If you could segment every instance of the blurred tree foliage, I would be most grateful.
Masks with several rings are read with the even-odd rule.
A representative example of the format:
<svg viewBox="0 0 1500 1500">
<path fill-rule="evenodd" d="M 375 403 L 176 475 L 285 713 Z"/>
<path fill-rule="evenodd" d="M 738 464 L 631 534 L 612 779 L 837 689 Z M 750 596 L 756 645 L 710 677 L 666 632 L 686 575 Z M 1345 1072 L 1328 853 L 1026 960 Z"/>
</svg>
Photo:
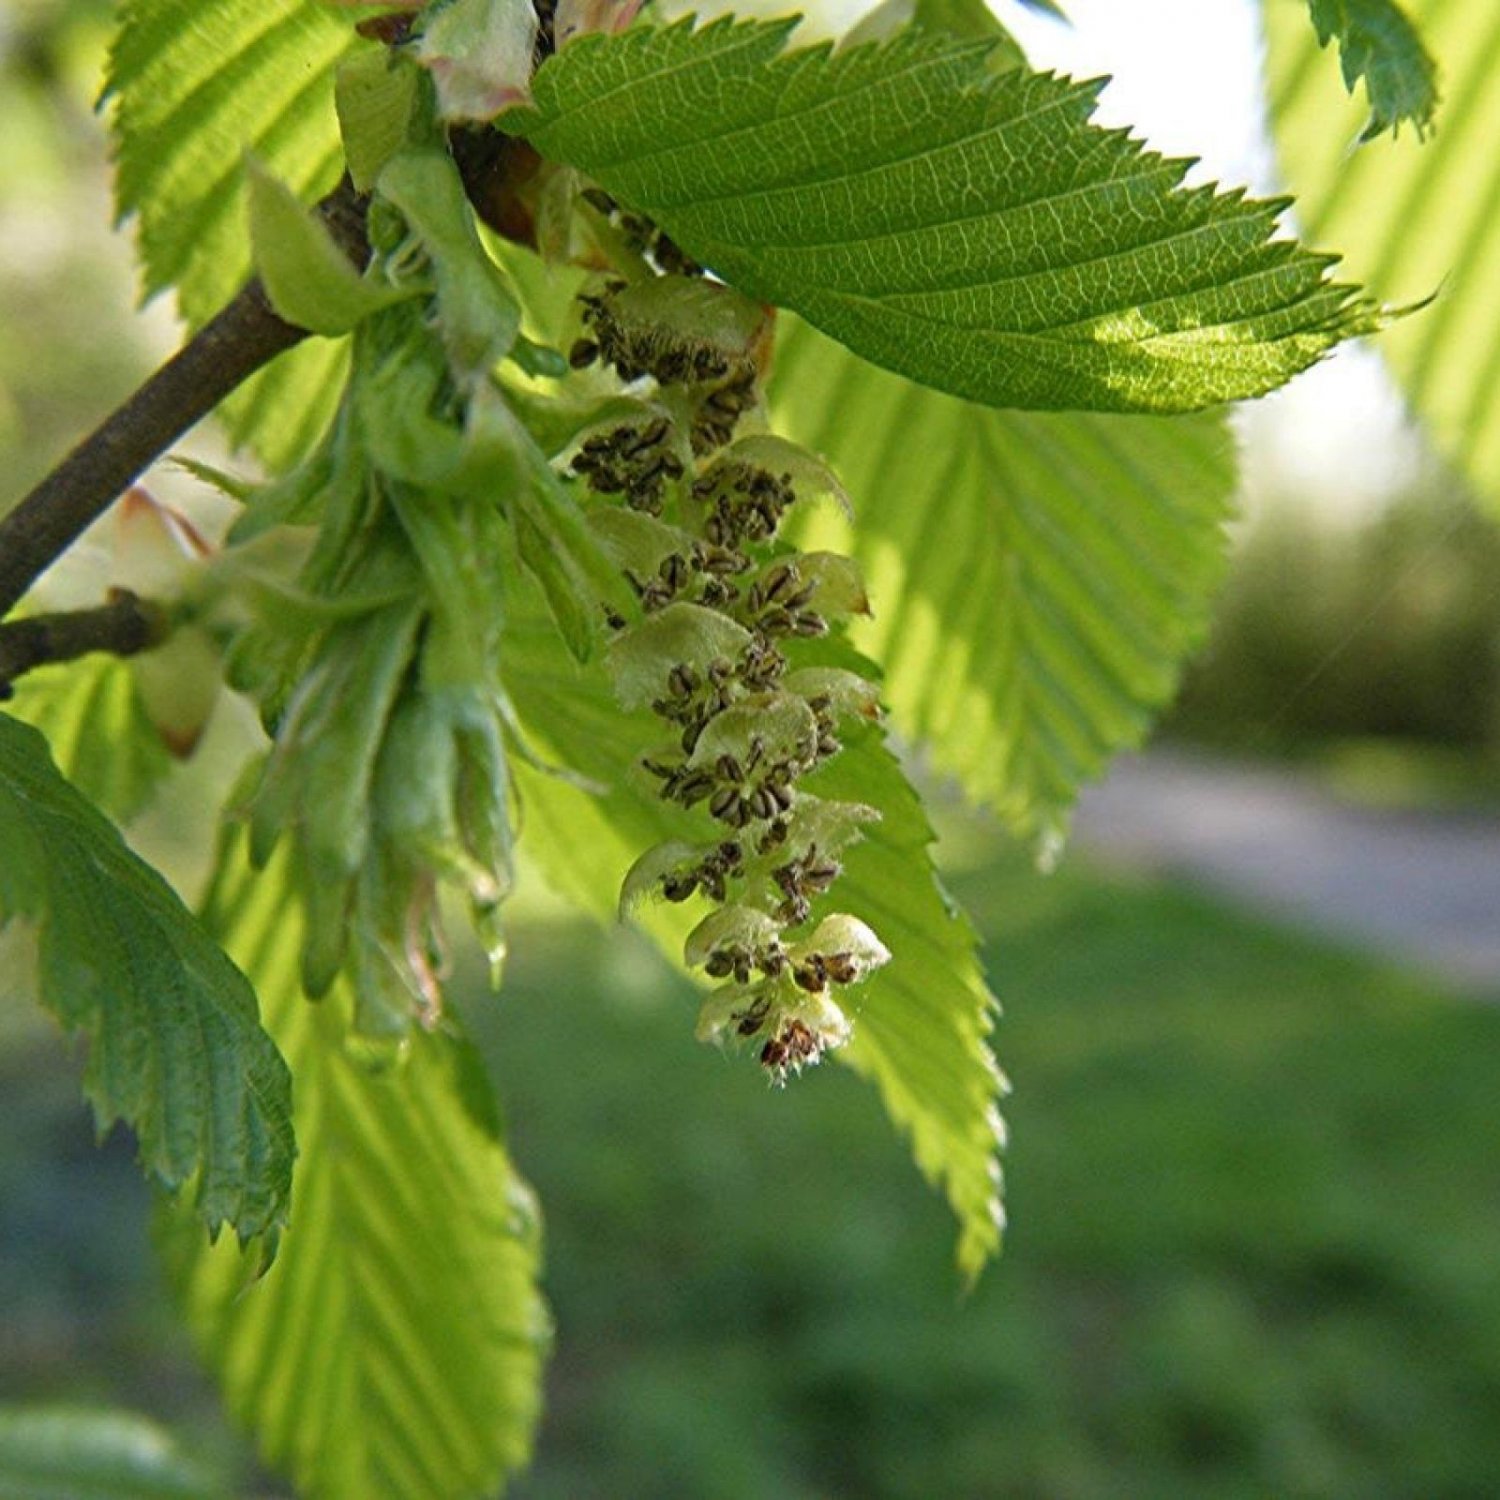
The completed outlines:
<svg viewBox="0 0 1500 1500">
<path fill-rule="evenodd" d="M 0 511 L 16 500 L 79 434 L 83 424 L 129 392 L 149 366 L 150 339 L 131 310 L 134 300 L 128 243 L 111 232 L 102 123 L 92 114 L 100 60 L 112 11 L 108 0 L 9 0 L 0 10 L 0 118 L 4 127 L 0 157 L 0 242 L 6 247 L 0 270 L 0 437 Z"/>
<path fill-rule="evenodd" d="M 1317 520 L 1316 505 L 1281 506 L 1251 526 L 1220 604 L 1209 647 L 1191 666 L 1169 729 L 1245 749 L 1282 751 L 1336 738 L 1388 737 L 1500 756 L 1500 531 L 1460 493 L 1415 492 L 1357 530 L 1331 529 Z"/>
</svg>

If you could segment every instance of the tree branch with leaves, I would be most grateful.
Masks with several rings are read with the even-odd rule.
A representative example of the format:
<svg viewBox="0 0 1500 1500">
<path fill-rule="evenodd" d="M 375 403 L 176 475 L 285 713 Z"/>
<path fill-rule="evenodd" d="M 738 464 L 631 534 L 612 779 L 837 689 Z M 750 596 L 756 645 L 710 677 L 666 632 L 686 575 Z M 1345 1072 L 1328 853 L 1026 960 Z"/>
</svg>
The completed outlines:
<svg viewBox="0 0 1500 1500">
<path fill-rule="evenodd" d="M 1001 1075 L 988 1044 L 995 1016 L 967 924 L 940 887 L 920 795 L 887 742 L 893 728 L 1044 850 L 1060 841 L 1077 787 L 1144 734 L 1206 618 L 1234 476 L 1222 405 L 1263 394 L 1390 315 L 1280 227 L 1287 201 L 1183 185 L 1184 166 L 1091 121 L 1099 89 L 1040 73 L 979 5 L 884 5 L 845 45 L 798 46 L 794 21 L 636 22 L 632 5 L 453 0 L 369 18 L 336 3 L 125 0 L 109 65 L 120 211 L 135 218 L 148 292 L 172 289 L 193 332 L 184 349 L 0 523 L 0 613 L 193 423 L 217 411 L 263 473 L 219 479 L 240 509 L 189 614 L 215 676 L 256 706 L 265 742 L 232 789 L 211 892 L 195 917 L 134 853 L 16 717 L 0 717 L 0 916 L 36 926 L 40 1000 L 93 1038 L 89 1090 L 101 1119 L 131 1123 L 149 1171 L 175 1191 L 164 1243 L 191 1325 L 268 1460 L 315 1496 L 479 1496 L 526 1460 L 547 1341 L 535 1209 L 451 1008 L 445 892 L 458 897 L 498 982 L 519 849 L 567 896 L 608 922 L 623 907 L 708 984 L 698 1034 L 751 1053 L 777 1084 L 831 1055 L 865 1076 L 958 1220 L 958 1269 L 972 1282 L 1000 1246 Z M 1432 64 L 1395 6 L 1312 7 L 1382 126 L 1431 120 Z M 176 619 L 123 594 L 97 610 L 0 624 L 0 682 L 91 649 L 157 654 Z M 45 724 L 49 688 L 14 705 Z M 286 1400 L 293 1379 L 318 1389 L 318 1402 Z"/>
</svg>

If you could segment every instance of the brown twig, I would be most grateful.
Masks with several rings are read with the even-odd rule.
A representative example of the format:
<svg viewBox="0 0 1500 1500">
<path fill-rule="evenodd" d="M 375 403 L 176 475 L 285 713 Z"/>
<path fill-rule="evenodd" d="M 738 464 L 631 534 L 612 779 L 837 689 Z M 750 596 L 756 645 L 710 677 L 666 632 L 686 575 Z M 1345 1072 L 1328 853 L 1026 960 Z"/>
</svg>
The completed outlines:
<svg viewBox="0 0 1500 1500">
<path fill-rule="evenodd" d="M 104 605 L 86 610 L 37 615 L 0 624 L 0 701 L 12 697 L 14 681 L 25 673 L 43 665 L 72 660 L 92 652 L 107 651 L 120 656 L 133 655 L 160 643 L 171 628 L 165 610 L 125 589 L 111 589 Z"/>
<path fill-rule="evenodd" d="M 43 570 L 71 544 L 156 458 L 258 369 L 308 336 L 306 331 L 284 321 L 274 311 L 259 281 L 252 281 L 0 521 L 0 619 L 7 615 Z M 358 267 L 370 256 L 365 227 L 366 206 L 346 177 L 318 208 L 335 239 Z"/>
</svg>

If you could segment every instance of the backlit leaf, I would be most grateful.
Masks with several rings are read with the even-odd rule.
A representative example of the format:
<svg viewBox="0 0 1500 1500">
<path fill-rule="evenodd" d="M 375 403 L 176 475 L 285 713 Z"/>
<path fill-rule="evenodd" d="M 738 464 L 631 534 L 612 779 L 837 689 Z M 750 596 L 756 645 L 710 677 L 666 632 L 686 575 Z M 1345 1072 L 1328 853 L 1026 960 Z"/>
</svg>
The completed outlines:
<svg viewBox="0 0 1500 1500">
<path fill-rule="evenodd" d="M 1435 299 L 1383 336 L 1378 346 L 1439 447 L 1492 503 L 1500 503 L 1500 214 L 1500 155 L 1492 148 L 1500 130 L 1500 72 L 1493 64 L 1500 41 L 1500 9 L 1456 0 L 1410 0 L 1405 7 L 1439 60 L 1445 83 L 1440 127 L 1424 142 L 1411 132 L 1350 149 L 1363 124 L 1361 107 L 1343 95 L 1293 0 L 1266 0 L 1273 130 L 1282 174 L 1298 196 L 1297 213 L 1309 234 L 1337 237 L 1353 269 L 1382 297 L 1401 302 Z"/>
<path fill-rule="evenodd" d="M 854 551 L 870 592 L 873 617 L 853 623 L 854 640 L 886 668 L 884 695 L 904 733 L 928 745 L 938 768 L 958 775 L 972 798 L 992 804 L 1023 837 L 1061 832 L 1079 784 L 1101 774 L 1111 753 L 1138 744 L 1175 687 L 1183 657 L 1206 629 L 1209 604 L 1225 562 L 1224 530 L 1234 483 L 1233 449 L 1222 412 L 1173 417 L 1025 413 L 989 410 L 919 387 L 865 363 L 801 323 L 781 329 L 771 399 L 779 427 L 829 459 L 854 498 L 855 525 L 824 512 L 810 537 Z"/>
<path fill-rule="evenodd" d="M 119 215 L 136 219 L 146 296 L 174 287 L 184 319 L 197 328 L 228 302 L 252 271 L 243 160 L 251 152 L 304 202 L 313 202 L 333 188 L 344 165 L 334 98 L 337 67 L 358 46 L 349 15 L 309 0 L 122 0 L 108 74 L 117 167 L 116 200 Z M 310 341 L 282 356 L 230 400 L 225 414 L 235 441 L 250 442 L 273 467 L 284 467 L 305 451 L 327 425 L 343 383 L 348 352 L 340 345 Z"/>
<path fill-rule="evenodd" d="M 264 872 L 252 873 L 230 842 L 206 905 L 205 922 L 253 977 L 264 1000 L 266 1020 L 296 1075 L 296 1122 L 301 1142 L 293 1220 L 263 1277 L 232 1245 L 211 1246 L 177 1215 L 163 1223 L 164 1252 L 192 1329 L 222 1382 L 231 1411 L 253 1429 L 262 1454 L 312 1500 L 473 1500 L 493 1494 L 505 1475 L 527 1460 L 538 1414 L 540 1373 L 551 1330 L 536 1284 L 541 1239 L 534 1200 L 505 1151 L 489 1085 L 473 1049 L 449 1028 L 414 1034 L 400 1058 L 361 1056 L 350 1037 L 354 999 L 343 979 L 317 1005 L 305 1000 L 297 979 L 304 915 L 290 889 L 285 853 Z"/>
<path fill-rule="evenodd" d="M 87 797 L 120 822 L 127 822 L 145 807 L 171 767 L 171 757 L 142 703 L 131 661 L 100 651 L 77 661 L 49 666 L 25 675 L 17 682 L 8 712 L 43 731 L 60 770 Z"/>
</svg>

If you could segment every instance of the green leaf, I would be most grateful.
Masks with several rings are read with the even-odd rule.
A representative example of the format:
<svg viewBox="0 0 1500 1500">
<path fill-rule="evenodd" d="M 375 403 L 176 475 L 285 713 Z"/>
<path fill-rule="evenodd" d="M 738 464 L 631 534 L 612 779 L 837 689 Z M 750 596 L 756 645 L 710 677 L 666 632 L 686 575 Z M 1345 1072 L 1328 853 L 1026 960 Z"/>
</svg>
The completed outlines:
<svg viewBox="0 0 1500 1500">
<path fill-rule="evenodd" d="M 285 321 L 320 335 L 346 334 L 368 316 L 412 294 L 392 286 L 382 287 L 360 275 L 333 239 L 323 221 L 258 162 L 251 161 L 249 178 L 251 239 L 256 267 L 273 308 Z"/>
<path fill-rule="evenodd" d="M 876 1083 L 887 1112 L 909 1140 L 923 1175 L 945 1193 L 959 1221 L 958 1264 L 966 1279 L 975 1277 L 998 1248 L 1002 1220 L 996 1154 L 1003 1133 L 995 1102 L 1002 1085 L 987 1043 L 995 1006 L 977 967 L 973 930 L 947 899 L 931 867 L 929 830 L 918 800 L 875 727 L 847 730 L 844 752 L 806 783 L 810 792 L 877 804 L 883 817 L 840 856 L 845 868 L 837 886 L 837 907 L 868 923 L 892 949 L 893 959 L 852 993 L 853 1041 L 833 1055 Z M 565 779 L 517 765 L 522 792 L 523 848 L 538 860 L 559 891 L 604 922 L 613 921 L 624 875 L 643 850 L 665 839 L 702 837 L 701 823 L 643 789 L 631 767 L 637 753 L 660 738 L 659 724 L 646 713 L 627 714 L 616 705 L 603 669 L 572 663 L 535 603 L 528 612 L 519 598 L 506 632 L 506 683 L 531 744 L 606 790 L 597 795 Z M 702 914 L 691 905 L 656 908 L 647 925 L 675 961 L 688 930 Z"/>
<path fill-rule="evenodd" d="M 294 1154 L 287 1069 L 257 1019 L 255 996 L 246 981 L 157 873 L 128 850 L 113 825 L 59 774 L 38 731 L 0 714 L 0 925 L 18 917 L 36 924 L 40 1000 L 68 1030 L 86 1030 L 92 1041 L 84 1085 L 102 1129 L 122 1118 L 136 1131 L 144 1166 L 172 1190 L 196 1178 L 196 1213 L 214 1231 L 227 1220 L 245 1239 L 284 1223 Z"/>
<path fill-rule="evenodd" d="M 233 446 L 252 448 L 271 473 L 285 473 L 313 451 L 332 421 L 349 375 L 350 353 L 346 340 L 309 339 L 280 355 L 231 394 L 217 410 Z"/>
<path fill-rule="evenodd" d="M 171 768 L 171 756 L 145 711 L 129 661 L 102 652 L 78 660 L 33 671 L 18 681 L 7 712 L 43 731 L 61 772 L 87 797 L 120 823 L 128 822 L 146 806 Z"/>
<path fill-rule="evenodd" d="M 153 1423 L 129 1413 L 60 1406 L 0 1407 L 0 1492 L 9 1500 L 205 1500 L 225 1494 L 223 1487 L 178 1448 L 170 1435 Z"/>
<path fill-rule="evenodd" d="M 1380 315 L 1350 288 L 1325 279 L 1331 260 L 1273 236 L 1280 204 L 1179 186 L 1185 164 L 1145 152 L 1125 134 L 1089 125 L 1099 87 L 1013 69 L 991 69 L 991 44 L 963 42 L 914 27 L 882 45 L 783 52 L 793 22 L 722 24 L 582 36 L 536 73 L 535 107 L 510 112 L 500 122 L 549 156 L 588 172 L 616 197 L 657 219 L 681 246 L 747 295 L 794 310 L 871 361 L 953 394 L 1001 406 L 1169 411 L 1197 408 L 1273 389 L 1346 337 L 1374 329 Z"/>
<path fill-rule="evenodd" d="M 1419 137 L 1430 127 L 1437 102 L 1436 69 L 1421 37 L 1395 0 L 1309 0 L 1311 16 L 1320 46 L 1326 48 L 1331 39 L 1337 42 L 1344 85 L 1351 95 L 1362 78 L 1369 98 L 1370 118 L 1360 139 L 1370 140 L 1389 129 L 1395 135 L 1403 121 L 1411 121 Z"/>
<path fill-rule="evenodd" d="M 419 75 L 410 61 L 392 52 L 358 54 L 340 67 L 336 77 L 335 96 L 341 134 L 352 183 L 359 193 L 368 193 L 385 164 L 406 144 L 420 99 Z"/>
<path fill-rule="evenodd" d="M 398 208 L 434 263 L 441 320 L 439 329 L 456 379 L 467 385 L 488 374 L 511 347 L 520 327 L 520 307 L 502 268 L 491 259 L 481 243 L 459 174 L 447 152 L 412 148 L 395 156 L 382 171 L 377 185 L 381 196 Z"/>
<path fill-rule="evenodd" d="M 251 151 L 303 201 L 313 201 L 332 189 L 344 165 L 334 101 L 334 78 L 339 65 L 358 44 L 347 14 L 308 0 L 122 0 L 108 71 L 116 162 L 116 203 L 120 218 L 135 216 L 147 297 L 175 286 L 182 315 L 194 328 L 209 320 L 249 278 L 251 267 L 243 158 Z M 272 467 L 285 467 L 313 443 L 332 417 L 347 354 L 341 347 L 310 343 L 284 354 L 230 400 L 227 416 L 235 442 L 251 442 Z"/>
<path fill-rule="evenodd" d="M 1030 838 L 1060 833 L 1079 784 L 1100 774 L 1112 753 L 1137 744 L 1174 689 L 1182 659 L 1206 629 L 1211 597 L 1222 574 L 1235 467 L 1223 413 L 1166 417 L 996 412 L 922 389 L 863 362 L 801 323 L 781 328 L 770 395 L 778 428 L 828 458 L 853 497 L 857 522 L 851 529 L 825 510 L 808 542 L 854 549 L 870 593 L 874 617 L 854 624 L 854 641 L 886 668 L 884 696 L 903 732 L 930 745 L 936 767 L 959 776 L 970 796 L 994 806 L 1017 832 Z"/>
<path fill-rule="evenodd" d="M 1500 503 L 1500 220 L 1500 155 L 1492 148 L 1500 123 L 1500 71 L 1492 65 L 1500 42 L 1500 12 L 1489 6 L 1415 0 L 1406 7 L 1444 67 L 1445 84 L 1442 128 L 1423 144 L 1412 135 L 1375 141 L 1352 153 L 1348 147 L 1361 128 L 1363 113 L 1324 66 L 1314 38 L 1291 0 L 1267 0 L 1272 126 L 1282 174 L 1298 195 L 1298 213 L 1310 234 L 1337 236 L 1353 267 L 1381 297 L 1408 303 L 1436 295 L 1433 303 L 1394 327 L 1379 343 L 1382 352 L 1438 447 L 1494 503 Z"/>
<path fill-rule="evenodd" d="M 305 917 L 292 895 L 285 858 L 258 875 L 228 846 L 207 903 L 205 921 L 254 978 L 264 999 L 267 1022 L 294 1069 L 301 1155 L 296 1176 L 297 1213 L 270 1271 L 251 1284 L 256 1267 L 230 1245 L 208 1246 L 178 1214 L 163 1224 L 163 1248 L 194 1334 L 222 1382 L 231 1411 L 254 1430 L 261 1453 L 312 1500 L 462 1500 L 488 1494 L 528 1457 L 539 1408 L 540 1371 L 551 1330 L 536 1284 L 540 1241 L 535 1202 L 505 1152 L 487 1080 L 473 1051 L 450 1027 L 414 1035 L 399 1062 L 374 1067 L 350 1048 L 352 996 L 343 981 L 317 1006 L 305 1001 L 296 978 Z"/>
</svg>

